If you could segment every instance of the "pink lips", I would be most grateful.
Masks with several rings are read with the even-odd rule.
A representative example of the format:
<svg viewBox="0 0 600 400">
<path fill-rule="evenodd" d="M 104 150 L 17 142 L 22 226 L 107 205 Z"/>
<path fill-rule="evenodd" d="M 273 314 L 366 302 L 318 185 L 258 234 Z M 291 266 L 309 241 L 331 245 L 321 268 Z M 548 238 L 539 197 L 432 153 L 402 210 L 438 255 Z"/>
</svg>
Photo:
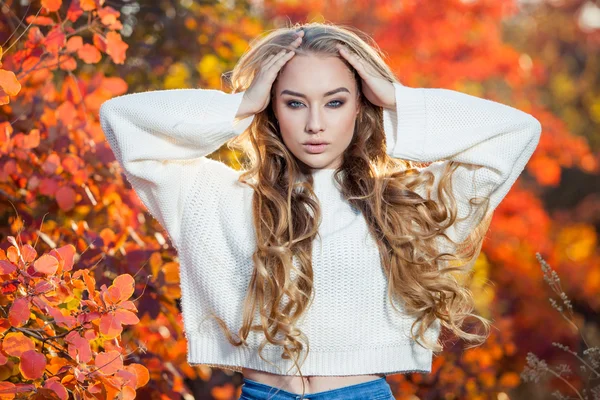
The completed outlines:
<svg viewBox="0 0 600 400">
<path fill-rule="evenodd" d="M 303 146 L 308 150 L 306 151 L 312 154 L 317 154 L 321 153 L 325 151 L 325 149 L 328 145 L 327 143 L 324 143 L 320 144 L 303 144 Z"/>
</svg>

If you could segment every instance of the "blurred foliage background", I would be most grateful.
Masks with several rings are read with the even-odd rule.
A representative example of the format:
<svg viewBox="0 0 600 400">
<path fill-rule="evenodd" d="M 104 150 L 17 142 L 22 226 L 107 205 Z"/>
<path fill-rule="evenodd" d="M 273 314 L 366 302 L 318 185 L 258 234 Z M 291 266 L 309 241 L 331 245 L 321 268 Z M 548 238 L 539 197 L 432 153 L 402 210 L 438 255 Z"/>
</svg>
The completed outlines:
<svg viewBox="0 0 600 400">
<path fill-rule="evenodd" d="M 581 391 L 600 377 L 599 372 L 578 369 L 577 358 L 551 345 L 557 341 L 577 351 L 600 344 L 600 278 L 598 236 L 600 229 L 600 188 L 598 174 L 600 147 L 600 10 L 598 1 L 571 0 L 518 0 L 296 1 L 200 1 L 184 0 L 118 1 L 80 0 L 91 8 L 72 24 L 84 41 L 98 48 L 81 50 L 74 69 L 53 68 L 47 79 L 30 79 L 32 72 L 18 75 L 24 89 L 0 112 L 0 120 L 25 133 L 40 129 L 42 145 L 34 151 L 44 161 L 52 151 L 61 158 L 75 154 L 84 164 L 85 176 L 78 181 L 65 171 L 8 170 L 16 155 L 8 152 L 1 153 L 0 206 L 0 238 L 20 233 L 25 240 L 35 240 L 41 229 L 50 239 L 39 242 L 38 247 L 52 248 L 52 241 L 72 242 L 81 253 L 79 268 L 95 268 L 98 284 L 122 272 L 151 277 L 137 288 L 140 324 L 129 327 L 124 339 L 146 350 L 131 356 L 150 370 L 150 382 L 136 392 L 142 398 L 238 399 L 242 376 L 232 371 L 188 366 L 179 310 L 178 259 L 155 221 L 151 220 L 119 171 L 98 124 L 97 111 L 102 100 L 127 92 L 188 87 L 229 90 L 224 74 L 231 70 L 252 39 L 268 30 L 298 22 L 323 21 L 354 26 L 375 39 L 401 82 L 408 86 L 444 87 L 510 104 L 534 115 L 544 126 L 540 143 L 525 171 L 496 212 L 476 268 L 471 289 L 477 297 L 477 312 L 495 322 L 489 342 L 479 348 L 463 350 L 463 343 L 450 344 L 434 362 L 432 374 L 398 374 L 387 377 L 398 399 L 548 399 L 556 389 L 568 394 L 572 385 Z M 26 17 L 44 14 L 58 25 L 77 1 L 59 1 L 57 12 L 43 12 L 50 1 L 32 2 L 1 2 L 0 42 L 5 51 L 3 68 L 16 70 L 24 66 L 7 58 L 34 23 Z M 562 278 L 561 285 L 573 305 L 572 325 L 548 302 L 553 293 L 545 283 L 536 252 L 541 254 Z M 522 373 L 530 351 L 551 364 L 571 364 L 572 374 L 541 371 L 539 382 L 529 382 Z M 43 193 L 33 189 L 28 181 L 50 175 L 58 187 L 70 186 L 69 196 L 57 189 Z M 223 147 L 211 156 L 237 167 L 234 155 Z M 77 115 L 59 128 L 56 119 L 65 118 L 60 110 L 67 102 Z M 39 35 L 47 35 L 52 24 L 40 25 Z M 25 220 L 25 227 L 16 220 L 15 208 Z"/>
</svg>

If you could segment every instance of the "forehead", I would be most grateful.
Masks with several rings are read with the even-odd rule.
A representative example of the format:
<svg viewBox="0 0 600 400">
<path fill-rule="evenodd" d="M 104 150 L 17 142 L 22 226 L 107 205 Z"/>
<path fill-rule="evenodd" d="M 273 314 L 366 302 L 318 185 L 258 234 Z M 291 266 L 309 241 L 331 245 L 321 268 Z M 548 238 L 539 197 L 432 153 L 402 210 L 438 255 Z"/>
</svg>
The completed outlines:
<svg viewBox="0 0 600 400">
<path fill-rule="evenodd" d="M 355 91 L 354 75 L 345 63 L 338 57 L 310 55 L 302 55 L 296 54 L 284 65 L 278 78 L 276 84 L 279 93 L 282 89 L 287 89 L 300 92 L 309 95 L 321 95 L 323 91 L 341 86 L 346 86 L 351 92 Z"/>
</svg>

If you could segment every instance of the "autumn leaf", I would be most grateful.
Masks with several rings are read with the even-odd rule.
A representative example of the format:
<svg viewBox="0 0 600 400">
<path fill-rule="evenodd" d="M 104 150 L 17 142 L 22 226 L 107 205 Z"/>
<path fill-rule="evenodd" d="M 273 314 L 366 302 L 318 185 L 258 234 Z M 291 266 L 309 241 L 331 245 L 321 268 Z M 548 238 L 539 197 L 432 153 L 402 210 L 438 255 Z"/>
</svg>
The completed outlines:
<svg viewBox="0 0 600 400">
<path fill-rule="evenodd" d="M 22 353 L 31 350 L 35 350 L 35 343 L 31 338 L 27 337 L 21 332 L 10 332 L 4 336 L 2 343 L 2 348 L 5 354 L 12 356 L 20 357 Z"/>
<path fill-rule="evenodd" d="M 67 41 L 66 46 L 66 50 L 69 52 L 74 52 L 79 50 L 83 45 L 83 38 L 80 36 L 71 36 Z"/>
<path fill-rule="evenodd" d="M 12 326 L 19 327 L 23 326 L 29 321 L 30 313 L 30 306 L 29 302 L 27 298 L 19 298 L 14 301 L 9 310 L 8 319 Z"/>
<path fill-rule="evenodd" d="M 95 364 L 103 374 L 110 375 L 114 373 L 123 368 L 123 363 L 122 356 L 116 349 L 111 351 L 98 353 L 95 359 Z"/>
<path fill-rule="evenodd" d="M 56 271 L 58 267 L 58 260 L 54 257 L 50 255 L 44 254 L 37 259 L 33 264 L 35 271 L 48 275 L 53 275 Z"/>
<path fill-rule="evenodd" d="M 123 64 L 125 60 L 125 54 L 127 49 L 129 45 L 122 41 L 121 36 L 119 33 L 112 31 L 107 33 L 106 38 L 107 47 L 106 48 L 106 52 L 112 59 L 115 64 Z"/>
<path fill-rule="evenodd" d="M 58 12 L 62 4 L 62 0 L 42 0 L 41 3 L 42 7 L 43 7 L 49 12 Z"/>
<path fill-rule="evenodd" d="M 28 24 L 46 26 L 50 26 L 56 23 L 54 20 L 48 17 L 42 16 L 38 16 L 30 15 L 32 16 L 28 16 L 25 20 Z"/>
<path fill-rule="evenodd" d="M 21 85 L 17 79 L 16 75 L 12 71 L 8 71 L 0 68 L 0 87 L 5 94 L 9 96 L 15 96 L 19 93 L 21 89 Z"/>
<path fill-rule="evenodd" d="M 25 379 L 38 379 L 42 377 L 46 366 L 46 357 L 42 354 L 35 350 L 28 350 L 23 352 L 20 356 L 20 360 L 19 369 L 21 373 Z"/>
<path fill-rule="evenodd" d="M 101 54 L 99 50 L 93 45 L 86 43 L 81 46 L 77 51 L 77 54 L 80 59 L 86 63 L 91 64 L 95 64 L 101 60 Z"/>
</svg>

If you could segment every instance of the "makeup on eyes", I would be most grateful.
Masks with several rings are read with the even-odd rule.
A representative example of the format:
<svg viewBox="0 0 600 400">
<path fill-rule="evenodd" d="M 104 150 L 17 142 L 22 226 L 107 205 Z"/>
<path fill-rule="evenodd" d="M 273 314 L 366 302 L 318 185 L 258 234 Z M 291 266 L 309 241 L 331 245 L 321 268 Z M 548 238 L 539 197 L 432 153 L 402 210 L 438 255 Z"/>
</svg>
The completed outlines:
<svg viewBox="0 0 600 400">
<path fill-rule="evenodd" d="M 345 103 L 345 99 L 335 99 L 328 101 L 327 104 L 333 103 L 337 103 L 339 105 L 332 106 L 329 108 L 338 108 L 342 107 Z M 291 104 L 297 103 L 301 104 L 305 104 L 300 101 L 296 100 L 285 100 L 285 103 L 289 108 L 296 109 L 300 108 L 300 106 L 292 106 Z"/>
</svg>

